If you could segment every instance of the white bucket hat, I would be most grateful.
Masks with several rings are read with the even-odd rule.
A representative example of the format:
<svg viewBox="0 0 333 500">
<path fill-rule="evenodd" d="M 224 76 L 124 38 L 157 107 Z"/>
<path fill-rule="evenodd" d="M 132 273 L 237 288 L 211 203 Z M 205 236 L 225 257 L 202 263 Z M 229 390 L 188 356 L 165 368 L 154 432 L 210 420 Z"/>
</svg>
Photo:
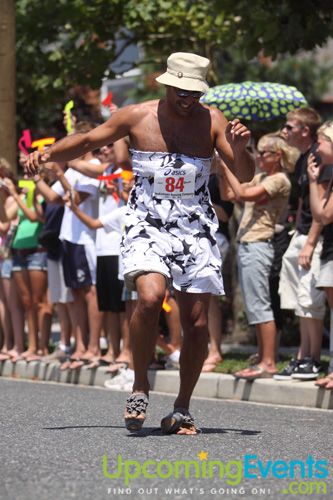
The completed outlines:
<svg viewBox="0 0 333 500">
<path fill-rule="evenodd" d="M 167 71 L 155 79 L 157 82 L 167 85 L 186 90 L 202 92 L 205 93 L 209 87 L 206 81 L 206 76 L 210 63 L 209 59 L 192 53 L 177 52 L 170 55 L 167 60 Z"/>
</svg>

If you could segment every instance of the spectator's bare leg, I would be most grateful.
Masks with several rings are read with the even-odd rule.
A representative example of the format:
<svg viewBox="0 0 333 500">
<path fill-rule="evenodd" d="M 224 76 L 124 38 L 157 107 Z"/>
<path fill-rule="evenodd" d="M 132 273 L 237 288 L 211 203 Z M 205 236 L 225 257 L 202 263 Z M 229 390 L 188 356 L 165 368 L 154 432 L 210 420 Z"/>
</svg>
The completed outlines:
<svg viewBox="0 0 333 500">
<path fill-rule="evenodd" d="M 24 324 L 25 318 L 24 311 L 21 299 L 18 293 L 17 288 L 15 281 L 13 277 L 9 279 L 3 279 L 3 286 L 6 297 L 8 308 L 10 312 L 12 326 L 14 339 L 14 347 L 9 352 L 9 353 L 14 361 L 19 359 L 24 350 Z"/>
<path fill-rule="evenodd" d="M 100 337 L 102 328 L 103 316 L 103 312 L 99 311 L 98 306 L 96 288 L 93 284 L 86 292 L 85 299 L 86 297 L 87 306 L 90 335 L 89 336 L 88 348 L 83 358 L 84 359 L 92 360 L 100 357 Z"/>
<path fill-rule="evenodd" d="M 72 332 L 72 323 L 70 315 L 68 309 L 68 304 L 59 302 L 56 307 L 57 311 L 58 318 L 60 326 L 60 340 L 61 344 L 67 347 L 70 347 L 70 340 Z"/>
<path fill-rule="evenodd" d="M 221 362 L 223 358 L 221 350 L 222 332 L 222 313 L 220 301 L 218 296 L 213 296 L 212 294 L 209 304 L 208 317 L 209 339 L 209 348 L 208 355 L 204 363 L 202 371 L 205 372 L 211 372 L 216 368 L 217 364 Z"/>
<path fill-rule="evenodd" d="M 20 271 L 14 271 L 13 274 L 18 291 L 21 298 L 27 321 L 28 337 L 28 349 L 21 355 L 28 360 L 38 359 L 37 353 L 38 347 L 38 303 L 34 303 L 33 300 L 31 284 L 28 272 L 29 271 L 24 270 Z"/>
<path fill-rule="evenodd" d="M 4 282 L 5 280 L 1 278 L 0 281 L 0 317 L 2 340 L 0 358 L 0 360 L 5 360 L 10 358 L 10 355 L 8 353 L 13 347 L 14 343 L 12 327 L 10 312 L 7 302 L 4 287 Z"/>
<path fill-rule="evenodd" d="M 40 355 L 46 355 L 49 353 L 48 347 L 51 329 L 52 307 L 47 301 L 46 297 L 47 285 L 47 272 L 40 270 L 28 270 L 31 287 L 32 301 L 38 317 L 38 329 L 41 335 L 40 342 Z"/>
<path fill-rule="evenodd" d="M 261 346 L 262 350 L 262 356 L 258 365 L 258 366 L 262 368 L 268 372 L 276 372 L 276 339 L 277 333 L 276 328 L 275 321 L 266 321 L 268 322 L 260 323 L 255 325 L 257 334 L 258 342 Z"/>
<path fill-rule="evenodd" d="M 319 362 L 320 360 L 320 356 L 322 343 L 323 331 L 323 320 L 313 318 L 309 318 L 299 317 L 300 325 L 301 339 L 300 354 L 300 358 L 308 357 L 308 356 Z"/>
<path fill-rule="evenodd" d="M 86 351 L 88 340 L 88 320 L 87 307 L 85 299 L 85 293 L 84 289 L 72 289 L 73 296 L 74 300 L 73 305 L 73 315 L 75 338 L 76 343 L 75 346 L 75 350 L 70 358 L 77 359 L 81 358 Z"/>
</svg>

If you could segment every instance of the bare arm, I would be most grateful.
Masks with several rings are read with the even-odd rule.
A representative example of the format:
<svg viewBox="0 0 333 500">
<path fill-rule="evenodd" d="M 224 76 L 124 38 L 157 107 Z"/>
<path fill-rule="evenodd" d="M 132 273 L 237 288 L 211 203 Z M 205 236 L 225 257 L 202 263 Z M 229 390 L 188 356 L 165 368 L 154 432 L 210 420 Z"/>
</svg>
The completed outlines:
<svg viewBox="0 0 333 500">
<path fill-rule="evenodd" d="M 72 159 L 80 157 L 84 155 L 88 152 L 115 141 L 129 135 L 133 120 L 135 121 L 137 116 L 135 112 L 136 105 L 131 105 L 123 108 L 113 114 L 106 122 L 87 133 L 77 133 L 69 135 L 58 141 L 54 144 L 45 152 L 36 151 L 29 155 L 25 168 L 26 174 L 33 175 L 37 173 L 40 165 L 49 161 L 62 162 L 66 162 Z"/>
<path fill-rule="evenodd" d="M 0 219 L 1 223 L 6 224 L 11 223 L 9 222 L 13 220 L 17 217 L 18 207 L 17 203 L 15 201 L 12 196 L 9 196 L 9 197 L 5 194 L 3 189 L 0 189 Z"/>
<path fill-rule="evenodd" d="M 309 155 L 308 162 L 308 175 L 309 179 L 310 201 L 311 210 L 314 220 L 325 225 L 331 223 L 333 220 L 333 199 L 331 195 L 332 190 L 333 178 L 328 182 L 324 188 L 322 184 L 318 185 L 317 180 L 320 173 L 320 167 L 317 166 L 314 155 Z"/>
<path fill-rule="evenodd" d="M 68 200 L 66 203 L 71 209 L 76 216 L 88 227 L 91 229 L 95 229 L 102 228 L 103 226 L 101 222 L 98 218 L 94 219 L 81 210 L 76 203 L 72 197 L 72 192 L 68 193 L 65 194 Z"/>
<path fill-rule="evenodd" d="M 22 195 L 21 195 L 17 193 L 16 188 L 11 179 L 7 178 L 4 181 L 7 188 L 10 194 L 13 198 L 15 201 L 17 205 L 23 212 L 26 217 L 32 222 L 42 221 L 41 218 L 40 213 L 35 210 L 28 207 L 27 206 L 24 199 L 23 200 Z"/>
<path fill-rule="evenodd" d="M 72 168 L 89 177 L 96 178 L 100 175 L 103 175 L 104 172 L 108 165 L 108 164 L 105 163 L 97 165 L 85 160 L 77 159 L 75 159 L 68 162 L 68 166 Z"/>
<path fill-rule="evenodd" d="M 115 158 L 115 163 L 120 166 L 125 170 L 131 170 L 132 168 L 130 156 L 127 143 L 125 139 L 123 137 L 121 140 L 115 141 L 113 146 L 114 150 Z"/>
<path fill-rule="evenodd" d="M 263 185 L 251 186 L 245 185 L 240 183 L 236 177 L 227 166 L 223 165 L 221 166 L 223 173 L 223 175 L 229 185 L 235 194 L 236 201 L 257 201 L 263 198 L 263 197 L 267 197 L 268 194 Z"/>
<path fill-rule="evenodd" d="M 33 177 L 35 182 L 38 190 L 47 201 L 51 203 L 56 203 L 63 204 L 62 198 L 38 175 L 37 175 Z"/>
<path fill-rule="evenodd" d="M 213 130 L 215 134 L 215 146 L 221 158 L 233 172 L 241 182 L 249 181 L 253 178 L 255 167 L 254 160 L 246 149 L 246 146 L 250 138 L 250 131 L 236 119 L 229 123 L 218 109 L 212 109 L 211 112 L 213 126 Z"/>
</svg>

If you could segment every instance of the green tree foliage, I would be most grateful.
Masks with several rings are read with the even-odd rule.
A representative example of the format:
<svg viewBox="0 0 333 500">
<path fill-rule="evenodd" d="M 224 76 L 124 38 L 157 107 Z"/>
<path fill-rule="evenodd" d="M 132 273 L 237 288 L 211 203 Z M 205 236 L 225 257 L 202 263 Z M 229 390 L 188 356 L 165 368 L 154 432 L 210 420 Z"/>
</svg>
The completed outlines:
<svg viewBox="0 0 333 500">
<path fill-rule="evenodd" d="M 332 3 L 328 0 L 303 0 L 299 2 L 295 0 L 235 0 L 56 0 L 16 0 L 17 20 L 17 55 L 18 77 L 17 84 L 19 119 L 19 127 L 37 127 L 40 122 L 49 126 L 60 113 L 68 90 L 77 83 L 84 84 L 97 88 L 106 72 L 113 76 L 109 66 L 129 43 L 136 43 L 142 46 L 145 57 L 144 64 L 153 64 L 155 68 L 163 68 L 166 56 L 172 51 L 189 50 L 209 57 L 213 63 L 209 80 L 214 84 L 221 82 L 221 61 L 225 52 L 236 47 L 244 59 L 254 58 L 262 48 L 266 55 L 275 55 L 289 52 L 293 53 L 302 48 L 307 49 L 323 44 L 332 31 Z"/>
</svg>

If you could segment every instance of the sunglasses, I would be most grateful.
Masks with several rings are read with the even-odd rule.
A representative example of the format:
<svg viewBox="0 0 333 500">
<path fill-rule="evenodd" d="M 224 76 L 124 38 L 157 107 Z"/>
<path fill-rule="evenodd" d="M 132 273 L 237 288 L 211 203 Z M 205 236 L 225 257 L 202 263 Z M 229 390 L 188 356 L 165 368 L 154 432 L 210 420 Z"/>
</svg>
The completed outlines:
<svg viewBox="0 0 333 500">
<path fill-rule="evenodd" d="M 291 131 L 296 128 L 303 128 L 303 126 L 301 125 L 295 125 L 293 126 L 288 124 L 284 124 L 281 129 L 281 130 L 285 129 L 289 131 Z"/>
<path fill-rule="evenodd" d="M 261 151 L 257 151 L 258 156 L 260 156 L 260 157 L 265 155 L 266 153 L 269 154 L 276 154 L 276 151 L 267 150 L 263 150 Z"/>
<path fill-rule="evenodd" d="M 185 98 L 190 96 L 197 99 L 201 98 L 204 94 L 203 92 L 195 91 L 189 91 L 181 89 L 175 88 L 175 91 L 178 97 L 183 97 Z"/>
</svg>

